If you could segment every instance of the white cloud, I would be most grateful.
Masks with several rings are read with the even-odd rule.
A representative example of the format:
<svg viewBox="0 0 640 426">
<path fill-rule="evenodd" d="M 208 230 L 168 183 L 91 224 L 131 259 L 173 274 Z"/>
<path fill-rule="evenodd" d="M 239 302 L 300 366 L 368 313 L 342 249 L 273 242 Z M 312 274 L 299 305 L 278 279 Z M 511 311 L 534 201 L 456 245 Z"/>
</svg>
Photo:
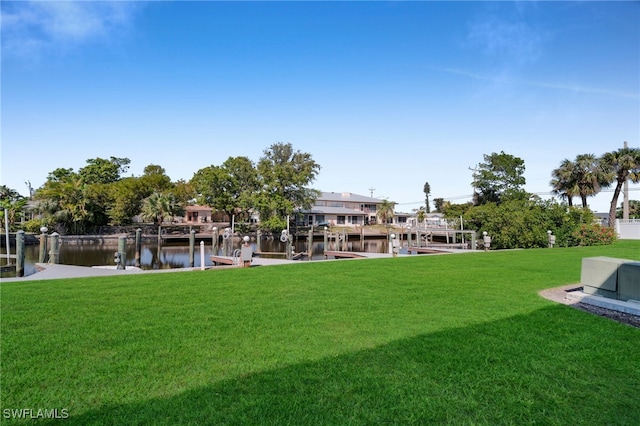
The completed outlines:
<svg viewBox="0 0 640 426">
<path fill-rule="evenodd" d="M 539 32 L 526 23 L 521 21 L 506 21 L 495 17 L 473 24 L 467 37 L 473 46 L 478 46 L 487 56 L 496 57 L 507 63 L 522 65 L 533 63 L 539 58 L 541 51 L 542 38 Z"/>
<path fill-rule="evenodd" d="M 516 85 L 573 92 L 578 93 L 601 95 L 613 97 L 636 99 L 640 99 L 640 95 L 636 92 L 610 89 L 597 87 L 590 87 L 585 85 L 556 82 L 549 82 L 530 80 L 511 77 L 507 75 L 483 74 L 462 69 L 434 67 L 429 67 L 432 69 L 477 80 L 485 81 L 497 84 L 503 84 Z"/>
<path fill-rule="evenodd" d="M 128 29 L 135 13 L 139 8 L 139 3 L 134 3 L 114 1 L 110 2 L 77 1 L 73 2 L 55 1 L 23 1 L 21 2 L 2 2 L 1 16 L 2 22 L 2 41 L 3 55 L 13 55 L 27 57 L 40 54 L 45 50 L 65 50 L 88 42 L 108 40 Z"/>
</svg>

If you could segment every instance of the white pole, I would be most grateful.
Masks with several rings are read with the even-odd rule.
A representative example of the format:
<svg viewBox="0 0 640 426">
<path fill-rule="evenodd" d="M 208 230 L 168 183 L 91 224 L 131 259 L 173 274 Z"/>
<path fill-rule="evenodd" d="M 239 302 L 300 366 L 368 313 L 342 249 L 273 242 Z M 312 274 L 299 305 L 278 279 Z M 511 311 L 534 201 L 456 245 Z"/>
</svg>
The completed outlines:
<svg viewBox="0 0 640 426">
<path fill-rule="evenodd" d="M 8 209 L 4 208 L 5 229 L 6 253 L 6 264 L 10 266 L 10 240 L 9 235 L 8 214 Z"/>
<path fill-rule="evenodd" d="M 200 244 L 200 262 L 201 264 L 200 268 L 201 270 L 205 270 L 205 262 L 204 245 L 205 245 L 204 241 L 201 241 Z"/>
</svg>

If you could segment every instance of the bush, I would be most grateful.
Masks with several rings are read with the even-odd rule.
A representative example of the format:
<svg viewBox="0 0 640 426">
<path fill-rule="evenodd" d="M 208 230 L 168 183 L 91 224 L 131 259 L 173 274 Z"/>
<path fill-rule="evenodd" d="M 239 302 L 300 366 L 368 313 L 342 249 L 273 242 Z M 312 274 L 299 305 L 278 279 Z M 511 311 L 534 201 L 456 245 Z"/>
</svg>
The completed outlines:
<svg viewBox="0 0 640 426">
<path fill-rule="evenodd" d="M 616 234 L 614 229 L 596 224 L 582 224 L 579 229 L 573 235 L 575 241 L 575 245 L 583 246 L 604 245 L 612 244 L 617 239 Z"/>
<path fill-rule="evenodd" d="M 562 247 L 596 245 L 611 244 L 615 239 L 615 233 L 607 228 L 603 228 L 599 225 L 594 225 L 596 219 L 593 213 L 588 209 L 567 206 L 553 201 L 545 201 L 538 199 L 530 200 L 510 200 L 499 204 L 495 203 L 487 203 L 479 206 L 463 205 L 448 206 L 444 212 L 446 217 L 455 228 L 459 228 L 459 215 L 463 216 L 464 228 L 476 230 L 480 236 L 484 230 L 492 237 L 491 247 L 495 249 L 534 248 L 543 248 L 548 246 L 548 236 L 547 231 L 551 231 L 556 238 L 556 247 Z"/>
<path fill-rule="evenodd" d="M 26 222 L 25 222 L 22 228 L 25 232 L 29 232 L 37 234 L 40 234 L 40 228 L 44 226 L 51 228 L 50 222 L 45 219 L 33 219 Z"/>
</svg>

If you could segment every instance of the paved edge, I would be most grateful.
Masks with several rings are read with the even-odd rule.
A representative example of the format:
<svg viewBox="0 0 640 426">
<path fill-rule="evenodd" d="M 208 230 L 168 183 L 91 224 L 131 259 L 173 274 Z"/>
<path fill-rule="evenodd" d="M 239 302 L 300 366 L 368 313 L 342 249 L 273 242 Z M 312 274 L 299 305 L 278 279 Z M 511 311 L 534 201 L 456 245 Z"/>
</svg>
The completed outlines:
<svg viewBox="0 0 640 426">
<path fill-rule="evenodd" d="M 553 301 L 567 305 L 572 305 L 582 303 L 633 315 L 640 316 L 640 302 L 636 301 L 624 301 L 608 298 L 601 296 L 587 294 L 582 291 L 582 284 L 572 284 L 550 289 L 543 290 L 539 292 L 540 296 Z"/>
</svg>

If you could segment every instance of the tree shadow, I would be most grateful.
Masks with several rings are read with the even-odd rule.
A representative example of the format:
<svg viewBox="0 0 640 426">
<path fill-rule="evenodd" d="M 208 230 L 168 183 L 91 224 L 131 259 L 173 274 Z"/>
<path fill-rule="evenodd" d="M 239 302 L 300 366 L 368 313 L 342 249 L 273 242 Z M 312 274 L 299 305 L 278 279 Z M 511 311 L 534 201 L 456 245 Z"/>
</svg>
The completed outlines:
<svg viewBox="0 0 640 426">
<path fill-rule="evenodd" d="M 371 424 L 633 424 L 640 416 L 640 401 L 637 397 L 640 359 L 640 332 L 563 306 L 549 306 L 527 314 L 497 321 L 408 338 L 373 348 L 262 372 L 254 373 L 188 391 L 166 398 L 156 398 L 130 404 L 108 405 L 58 421 L 65 425 L 131 425 L 222 424 L 236 425 L 255 424 L 320 425 Z"/>
</svg>

